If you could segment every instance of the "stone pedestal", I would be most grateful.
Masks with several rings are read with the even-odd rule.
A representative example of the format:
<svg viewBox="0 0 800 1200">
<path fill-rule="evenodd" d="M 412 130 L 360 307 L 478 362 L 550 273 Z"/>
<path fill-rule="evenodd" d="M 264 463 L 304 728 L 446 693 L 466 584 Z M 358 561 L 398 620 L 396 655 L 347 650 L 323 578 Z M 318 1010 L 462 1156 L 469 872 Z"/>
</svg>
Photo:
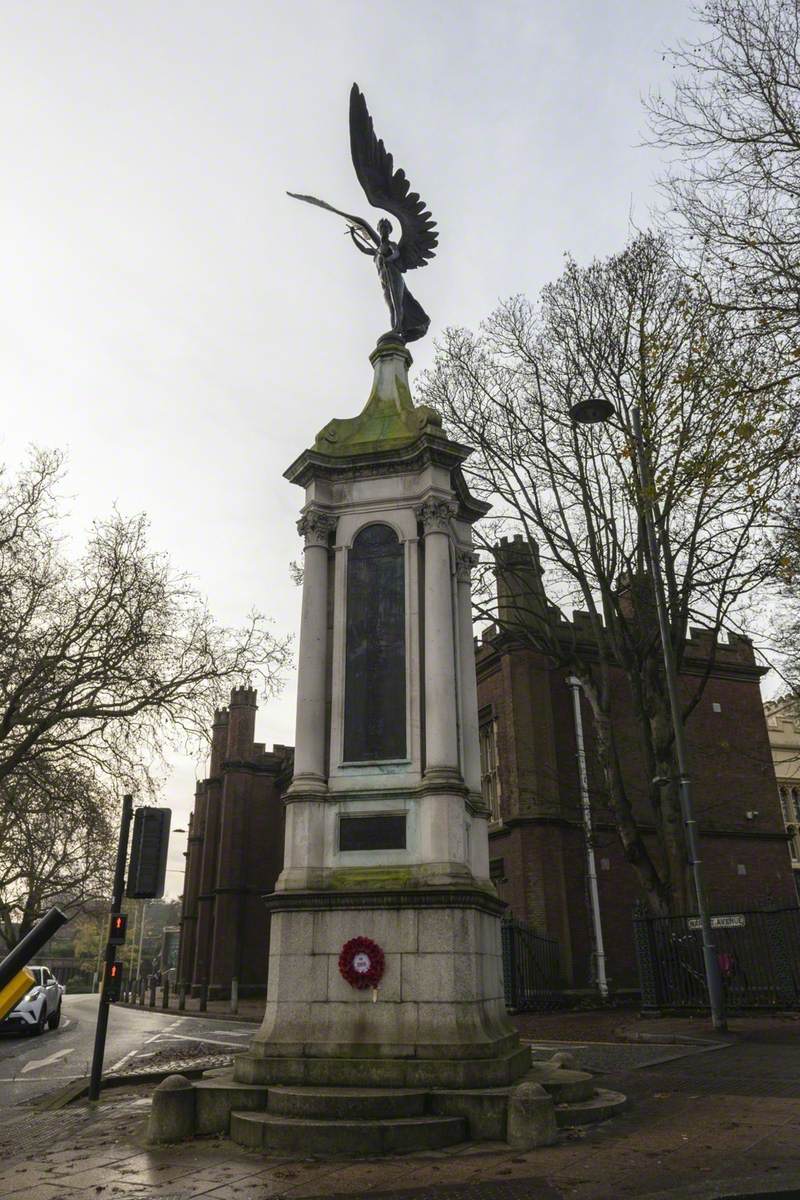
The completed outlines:
<svg viewBox="0 0 800 1200">
<path fill-rule="evenodd" d="M 453 1087 L 504 1086 L 523 1075 L 529 1063 L 504 1010 L 499 917 L 503 910 L 488 876 L 487 815 L 480 794 L 477 705 L 470 602 L 471 525 L 487 508 L 469 494 L 460 467 L 470 450 L 446 438 L 436 413 L 413 405 L 406 376 L 411 357 L 402 345 L 382 345 L 372 353 L 375 384 L 360 417 L 331 422 L 286 474 L 306 491 L 299 528 L 306 541 L 294 778 L 288 793 L 284 869 L 268 905 L 271 910 L 269 985 L 264 1022 L 247 1055 L 237 1058 L 236 1079 L 243 1083 Z M 338 970 L 341 948 L 354 937 L 370 938 L 383 949 L 386 970 L 375 993 L 350 986 Z"/>
</svg>

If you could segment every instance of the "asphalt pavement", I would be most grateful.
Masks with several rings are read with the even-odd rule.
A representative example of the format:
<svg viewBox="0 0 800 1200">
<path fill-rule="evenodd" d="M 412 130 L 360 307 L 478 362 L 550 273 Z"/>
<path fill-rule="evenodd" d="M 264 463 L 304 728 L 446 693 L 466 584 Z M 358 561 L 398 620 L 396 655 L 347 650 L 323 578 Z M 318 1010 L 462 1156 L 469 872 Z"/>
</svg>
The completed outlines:
<svg viewBox="0 0 800 1200">
<path fill-rule="evenodd" d="M 0 1034 L 0 1108 L 15 1106 L 27 1100 L 89 1074 L 94 1042 L 98 995 L 68 994 L 63 997 L 62 1017 L 59 1027 L 38 1037 L 14 1032 Z M 202 1044 L 218 1054 L 233 1054 L 246 1048 L 258 1025 L 237 1021 L 213 1020 L 146 1009 L 140 1010 L 111 1005 L 104 1065 L 105 1072 L 140 1068 L 146 1070 L 155 1056 L 163 1062 L 164 1051 L 175 1050 L 176 1056 Z"/>
</svg>

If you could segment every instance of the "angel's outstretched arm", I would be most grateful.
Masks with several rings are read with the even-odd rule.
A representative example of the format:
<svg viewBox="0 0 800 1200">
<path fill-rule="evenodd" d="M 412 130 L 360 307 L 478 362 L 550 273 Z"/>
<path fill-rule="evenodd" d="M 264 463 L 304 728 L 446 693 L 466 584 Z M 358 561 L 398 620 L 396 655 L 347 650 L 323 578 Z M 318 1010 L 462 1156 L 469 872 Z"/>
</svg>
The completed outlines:
<svg viewBox="0 0 800 1200">
<path fill-rule="evenodd" d="M 363 234 L 353 226 L 349 226 L 349 232 L 354 245 L 363 253 L 371 257 L 374 257 L 376 250 L 374 246 L 370 246 L 366 241 Z"/>
</svg>

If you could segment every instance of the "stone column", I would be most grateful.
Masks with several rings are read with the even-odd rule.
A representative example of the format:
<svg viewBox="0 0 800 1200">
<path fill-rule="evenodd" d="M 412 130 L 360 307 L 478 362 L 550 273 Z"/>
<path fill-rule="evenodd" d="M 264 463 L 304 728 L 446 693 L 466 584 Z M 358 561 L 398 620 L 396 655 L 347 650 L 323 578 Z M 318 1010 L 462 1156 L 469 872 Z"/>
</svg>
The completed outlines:
<svg viewBox="0 0 800 1200">
<path fill-rule="evenodd" d="M 326 699 L 328 588 L 328 538 L 337 521 L 334 516 L 317 509 L 308 509 L 298 523 L 298 530 L 305 538 L 303 594 L 298 669 L 298 683 L 294 774 L 290 792 L 325 792 L 327 778 L 325 762 L 326 727 Z"/>
<path fill-rule="evenodd" d="M 416 508 L 415 512 L 424 532 L 425 577 L 424 590 L 425 681 L 426 779 L 439 779 L 444 782 L 460 779 L 459 766 L 454 635 L 454 614 L 450 547 L 451 543 L 450 522 L 457 512 L 456 503 L 445 499 L 431 498 Z"/>
<path fill-rule="evenodd" d="M 479 737 L 477 688 L 472 616 L 471 589 L 471 573 L 473 565 L 477 562 L 477 555 L 468 550 L 459 549 L 456 553 L 458 648 L 460 683 L 461 711 L 462 769 L 464 780 L 473 796 L 481 796 L 481 778 Z"/>
</svg>

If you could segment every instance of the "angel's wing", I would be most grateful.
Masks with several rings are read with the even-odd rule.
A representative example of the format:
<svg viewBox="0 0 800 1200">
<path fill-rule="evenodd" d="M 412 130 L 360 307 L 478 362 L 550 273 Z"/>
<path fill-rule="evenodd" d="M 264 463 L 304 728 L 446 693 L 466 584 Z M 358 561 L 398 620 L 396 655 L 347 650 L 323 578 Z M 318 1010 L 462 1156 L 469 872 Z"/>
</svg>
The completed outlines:
<svg viewBox="0 0 800 1200">
<path fill-rule="evenodd" d="M 401 267 L 405 270 L 427 265 L 427 261 L 434 257 L 438 239 L 435 223 L 425 205 L 417 193 L 409 192 L 409 183 L 402 169 L 394 170 L 392 155 L 386 151 L 383 141 L 376 137 L 364 96 L 354 82 L 350 96 L 350 133 L 352 158 L 356 174 L 370 204 L 388 211 L 399 221 L 403 234 L 398 246 Z"/>
<path fill-rule="evenodd" d="M 326 202 L 308 195 L 293 193 L 289 191 L 287 194 L 292 197 L 332 212 L 342 217 L 351 224 L 359 227 L 365 231 L 376 246 L 380 241 L 379 236 L 366 220 L 339 210 Z"/>
</svg>

